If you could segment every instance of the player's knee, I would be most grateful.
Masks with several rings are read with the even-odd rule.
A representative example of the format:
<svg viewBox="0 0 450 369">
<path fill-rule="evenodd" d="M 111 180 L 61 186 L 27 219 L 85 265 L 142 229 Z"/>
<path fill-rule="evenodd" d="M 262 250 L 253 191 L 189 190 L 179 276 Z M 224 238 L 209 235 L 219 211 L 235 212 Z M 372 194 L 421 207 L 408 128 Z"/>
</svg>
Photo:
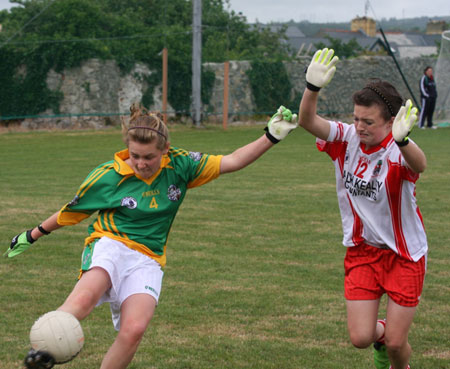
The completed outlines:
<svg viewBox="0 0 450 369">
<path fill-rule="evenodd" d="M 373 337 L 363 333 L 359 332 L 350 332 L 350 340 L 353 346 L 360 349 L 364 349 L 370 346 L 373 342 Z"/>
<path fill-rule="evenodd" d="M 84 319 L 92 310 L 95 306 L 97 302 L 96 296 L 88 290 L 82 290 L 75 294 L 71 294 L 64 303 L 61 307 L 61 311 L 62 310 L 69 312 L 75 316 L 79 320 Z"/>
<path fill-rule="evenodd" d="M 385 343 L 387 350 L 388 350 L 393 353 L 403 351 L 408 342 L 400 338 L 395 338 L 387 336 L 385 338 Z"/>
<path fill-rule="evenodd" d="M 127 321 L 121 322 L 121 327 L 119 333 L 122 340 L 125 340 L 128 345 L 133 346 L 138 344 L 142 338 L 147 328 L 147 322 L 137 319 L 128 319 Z"/>
</svg>

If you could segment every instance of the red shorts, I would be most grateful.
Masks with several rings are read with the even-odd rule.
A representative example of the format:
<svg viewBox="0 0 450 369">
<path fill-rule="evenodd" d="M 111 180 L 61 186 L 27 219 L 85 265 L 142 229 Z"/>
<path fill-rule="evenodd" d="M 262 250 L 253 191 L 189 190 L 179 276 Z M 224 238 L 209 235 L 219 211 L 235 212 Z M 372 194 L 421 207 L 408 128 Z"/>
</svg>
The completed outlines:
<svg viewBox="0 0 450 369">
<path fill-rule="evenodd" d="M 422 292 L 426 267 L 426 258 L 424 255 L 419 261 L 415 262 L 400 257 L 393 251 L 389 249 L 382 249 L 364 244 L 348 248 L 346 254 L 344 263 L 345 269 L 345 298 L 348 300 L 375 300 L 380 298 L 385 292 L 396 303 L 402 306 L 409 307 L 415 307 L 419 302 L 420 296 Z"/>
</svg>

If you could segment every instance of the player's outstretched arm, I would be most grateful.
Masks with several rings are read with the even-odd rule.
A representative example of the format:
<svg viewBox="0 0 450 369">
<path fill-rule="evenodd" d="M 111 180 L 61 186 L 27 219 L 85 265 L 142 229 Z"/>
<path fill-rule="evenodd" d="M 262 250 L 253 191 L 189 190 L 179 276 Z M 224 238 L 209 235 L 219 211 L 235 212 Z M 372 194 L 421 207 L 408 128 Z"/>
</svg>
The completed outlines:
<svg viewBox="0 0 450 369">
<path fill-rule="evenodd" d="M 11 258 L 16 256 L 27 250 L 35 241 L 44 235 L 49 235 L 52 231 L 62 227 L 57 223 L 57 219 L 59 212 L 57 212 L 51 216 L 39 225 L 38 226 L 23 232 L 15 236 L 12 240 L 10 245 L 4 254 L 5 257 Z"/>
<path fill-rule="evenodd" d="M 325 140 L 328 138 L 330 129 L 328 121 L 317 115 L 317 102 L 320 89 L 326 86 L 332 79 L 336 70 L 336 64 L 339 60 L 337 56 L 334 56 L 334 49 L 323 48 L 315 53 L 306 71 L 306 88 L 301 101 L 299 111 L 299 123 L 302 127 L 315 136 Z"/>
<path fill-rule="evenodd" d="M 232 153 L 223 157 L 221 163 L 220 174 L 233 172 L 241 169 L 252 163 L 256 160 L 275 144 L 282 140 L 293 130 L 298 127 L 297 115 L 292 113 L 291 111 L 283 106 L 280 106 L 276 113 L 272 117 L 265 128 L 266 132 L 262 137 L 236 150 Z"/>
<path fill-rule="evenodd" d="M 423 172 L 426 168 L 427 163 L 425 154 L 423 152 L 416 144 L 410 143 L 409 136 L 417 120 L 417 108 L 413 106 L 411 100 L 407 100 L 404 106 L 401 107 L 394 120 L 392 128 L 392 133 L 393 137 L 400 149 L 404 158 L 410 169 L 417 173 Z"/>
</svg>

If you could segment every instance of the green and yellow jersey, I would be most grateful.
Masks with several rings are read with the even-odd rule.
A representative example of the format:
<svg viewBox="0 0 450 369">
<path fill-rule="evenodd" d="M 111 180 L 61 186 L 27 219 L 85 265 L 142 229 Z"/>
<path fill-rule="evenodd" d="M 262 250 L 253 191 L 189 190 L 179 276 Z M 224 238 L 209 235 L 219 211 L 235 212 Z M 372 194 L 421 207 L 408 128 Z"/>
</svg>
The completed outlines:
<svg viewBox="0 0 450 369">
<path fill-rule="evenodd" d="M 81 185 L 74 199 L 63 207 L 58 214 L 58 225 L 74 225 L 98 211 L 97 217 L 88 229 L 89 236 L 85 241 L 86 245 L 104 236 L 120 241 L 129 247 L 138 251 L 158 261 L 163 267 L 166 263 L 166 246 L 168 235 L 176 214 L 186 194 L 187 189 L 200 186 L 218 177 L 220 173 L 220 164 L 222 157 L 187 151 L 170 146 L 169 152 L 162 159 L 160 169 L 149 179 L 138 178 L 133 170 L 125 161 L 129 156 L 128 149 L 116 153 L 113 160 L 100 165 L 91 172 Z"/>
</svg>

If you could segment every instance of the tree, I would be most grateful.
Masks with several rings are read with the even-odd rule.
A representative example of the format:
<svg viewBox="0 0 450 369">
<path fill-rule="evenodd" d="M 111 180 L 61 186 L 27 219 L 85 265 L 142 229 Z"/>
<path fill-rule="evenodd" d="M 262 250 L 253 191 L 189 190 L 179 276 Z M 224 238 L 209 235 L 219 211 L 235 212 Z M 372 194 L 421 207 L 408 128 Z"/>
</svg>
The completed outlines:
<svg viewBox="0 0 450 369">
<path fill-rule="evenodd" d="M 46 90 L 46 77 L 50 68 L 59 71 L 80 65 L 83 61 L 91 58 L 114 59 L 124 72 L 129 72 L 136 62 L 143 62 L 152 70 L 161 71 L 161 51 L 165 46 L 169 51 L 169 103 L 182 113 L 190 110 L 191 89 L 179 87 L 191 85 L 192 3 L 188 0 L 153 1 L 145 0 L 67 0 L 63 1 L 41 0 L 11 0 L 22 7 L 12 7 L 11 12 L 0 12 L 4 30 L 0 34 L 0 45 L 14 35 L 18 35 L 0 50 L 0 70 L 5 72 L 0 77 L 0 84 L 12 86 L 19 96 L 27 96 L 27 102 L 21 105 L 20 113 L 35 114 L 57 106 L 59 97 Z M 222 62 L 228 60 L 255 60 L 266 58 L 281 60 L 288 58 L 287 47 L 279 41 L 284 37 L 283 30 L 276 33 L 250 26 L 242 15 L 225 10 L 228 0 L 203 0 L 203 30 L 202 34 L 203 50 L 203 62 Z M 0 95 L 0 115 L 19 114 L 15 103 L 11 102 L 12 94 Z M 152 95 L 150 91 L 146 93 L 147 99 Z M 21 74 L 16 73 L 19 69 L 25 71 Z M 206 80 L 211 85 L 210 75 Z"/>
</svg>

